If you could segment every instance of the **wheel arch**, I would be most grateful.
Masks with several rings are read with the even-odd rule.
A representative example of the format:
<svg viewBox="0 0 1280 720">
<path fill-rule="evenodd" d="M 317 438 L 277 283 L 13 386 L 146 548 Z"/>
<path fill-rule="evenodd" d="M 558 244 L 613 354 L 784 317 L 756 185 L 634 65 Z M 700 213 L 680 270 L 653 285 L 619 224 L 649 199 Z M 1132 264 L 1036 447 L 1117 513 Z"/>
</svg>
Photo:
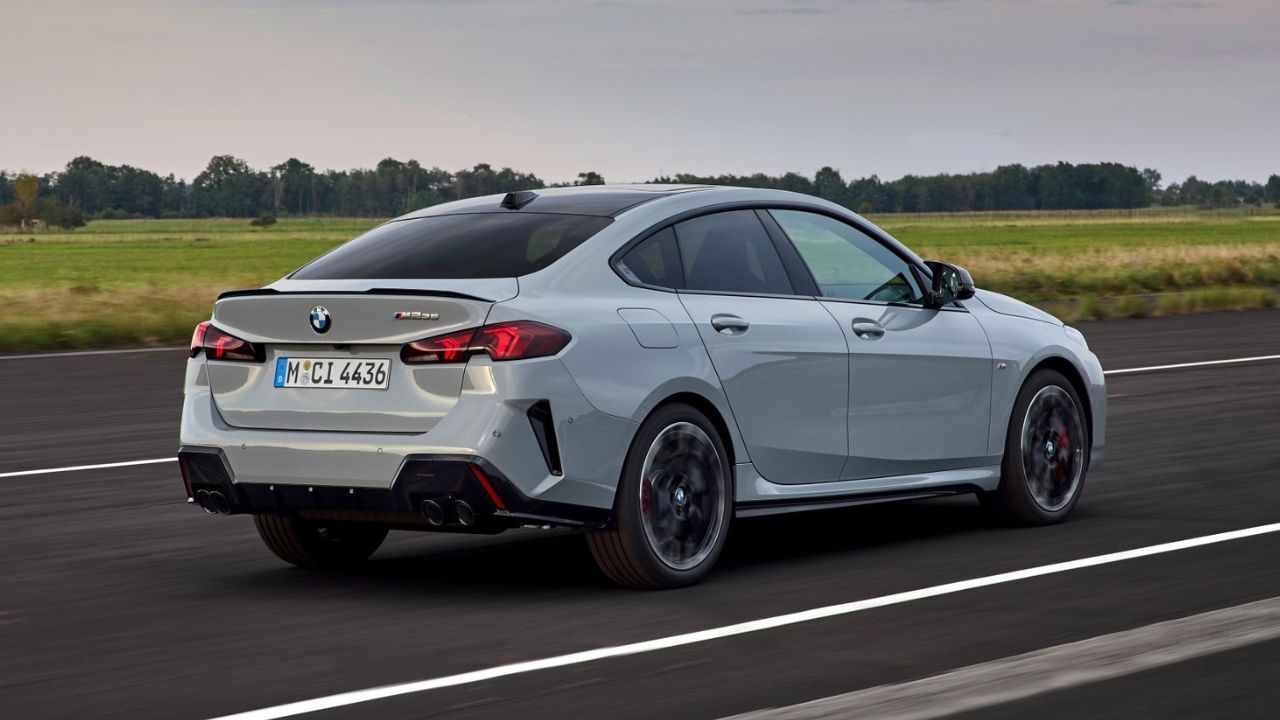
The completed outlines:
<svg viewBox="0 0 1280 720">
<path fill-rule="evenodd" d="M 1023 384 L 1036 372 L 1042 369 L 1053 370 L 1063 375 L 1070 382 L 1078 397 L 1083 405 L 1082 410 L 1088 431 L 1091 445 L 1094 434 L 1094 417 L 1088 385 L 1085 380 L 1083 374 L 1069 359 L 1058 355 L 1052 355 L 1041 360 L 1031 368 L 1024 379 Z"/>
<path fill-rule="evenodd" d="M 646 415 L 645 419 L 662 408 L 672 404 L 682 403 L 693 407 L 703 413 L 710 421 L 716 430 L 729 456 L 729 462 L 731 474 L 736 462 L 735 437 L 731 431 L 728 422 L 714 402 L 702 395 L 689 391 L 684 391 L 675 393 L 664 398 L 655 404 Z"/>
</svg>

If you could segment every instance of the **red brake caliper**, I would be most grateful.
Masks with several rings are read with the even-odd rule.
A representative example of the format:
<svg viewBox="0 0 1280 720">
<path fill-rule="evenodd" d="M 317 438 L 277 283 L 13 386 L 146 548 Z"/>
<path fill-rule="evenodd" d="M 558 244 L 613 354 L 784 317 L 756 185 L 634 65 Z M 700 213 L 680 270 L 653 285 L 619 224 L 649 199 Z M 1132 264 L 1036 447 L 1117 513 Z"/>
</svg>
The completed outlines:
<svg viewBox="0 0 1280 720">
<path fill-rule="evenodd" d="M 1057 444 L 1058 460 L 1056 468 L 1056 479 L 1061 480 L 1066 472 L 1066 464 L 1065 460 L 1070 457 L 1069 437 L 1065 427 L 1059 427 L 1057 434 Z"/>
</svg>

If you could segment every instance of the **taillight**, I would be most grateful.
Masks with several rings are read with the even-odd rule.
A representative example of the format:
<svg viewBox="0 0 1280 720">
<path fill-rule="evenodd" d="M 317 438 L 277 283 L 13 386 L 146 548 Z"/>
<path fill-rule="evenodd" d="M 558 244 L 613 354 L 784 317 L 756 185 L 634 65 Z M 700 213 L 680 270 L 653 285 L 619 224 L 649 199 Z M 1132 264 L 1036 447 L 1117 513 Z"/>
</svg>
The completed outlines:
<svg viewBox="0 0 1280 720">
<path fill-rule="evenodd" d="M 472 350 L 484 350 L 496 361 L 542 357 L 554 355 L 564 348 L 572 338 L 565 332 L 550 326 L 530 321 L 517 321 L 490 325 L 480 328 L 472 342 Z"/>
<path fill-rule="evenodd" d="M 208 320 L 197 325 L 194 330 L 191 341 L 189 351 L 189 356 L 193 358 L 200 354 L 204 348 L 204 342 L 207 331 L 211 324 Z"/>
<path fill-rule="evenodd" d="M 467 359 L 472 339 L 476 333 L 475 328 L 465 330 L 412 342 L 402 347 L 401 354 L 402 361 L 407 364 L 452 363 L 463 362 Z"/>
<path fill-rule="evenodd" d="M 265 357 L 265 351 L 263 347 L 234 336 L 209 323 L 205 323 L 202 341 L 202 346 L 207 359 L 213 360 L 247 362 L 262 362 Z"/>
<path fill-rule="evenodd" d="M 571 336 L 562 330 L 532 321 L 514 321 L 489 325 L 476 329 L 470 329 L 424 339 L 407 344 L 401 349 L 401 360 L 407 364 L 452 363 L 463 362 L 475 352 L 485 352 L 495 361 L 527 359 L 555 355 L 569 343 Z"/>
</svg>

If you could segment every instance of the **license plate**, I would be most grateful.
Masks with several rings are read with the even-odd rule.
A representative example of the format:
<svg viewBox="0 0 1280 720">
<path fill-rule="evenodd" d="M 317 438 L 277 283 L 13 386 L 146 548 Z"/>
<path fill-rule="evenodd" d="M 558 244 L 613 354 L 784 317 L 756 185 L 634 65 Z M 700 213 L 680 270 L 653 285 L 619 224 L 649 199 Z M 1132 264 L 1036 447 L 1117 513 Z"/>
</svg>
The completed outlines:
<svg viewBox="0 0 1280 720">
<path fill-rule="evenodd" d="M 277 388 L 377 389 L 387 389 L 389 385 L 390 359 L 312 358 L 278 358 L 276 365 L 274 384 Z"/>
</svg>

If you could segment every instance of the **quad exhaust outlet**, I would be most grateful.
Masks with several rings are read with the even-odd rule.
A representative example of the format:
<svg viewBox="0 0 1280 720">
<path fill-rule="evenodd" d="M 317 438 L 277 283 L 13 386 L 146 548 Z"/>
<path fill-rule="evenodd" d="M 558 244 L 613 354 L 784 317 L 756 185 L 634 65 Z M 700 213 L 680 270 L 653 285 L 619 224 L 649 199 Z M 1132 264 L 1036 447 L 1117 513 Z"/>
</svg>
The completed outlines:
<svg viewBox="0 0 1280 720">
<path fill-rule="evenodd" d="M 425 520 L 431 525 L 437 527 L 443 525 L 445 519 L 444 510 L 438 502 L 434 500 L 429 499 L 423 501 L 421 505 L 421 513 Z"/>
<path fill-rule="evenodd" d="M 195 502 L 207 513 L 213 515 L 229 515 L 231 512 L 231 505 L 229 501 L 223 493 L 218 491 L 199 490 L 195 495 Z"/>
</svg>

